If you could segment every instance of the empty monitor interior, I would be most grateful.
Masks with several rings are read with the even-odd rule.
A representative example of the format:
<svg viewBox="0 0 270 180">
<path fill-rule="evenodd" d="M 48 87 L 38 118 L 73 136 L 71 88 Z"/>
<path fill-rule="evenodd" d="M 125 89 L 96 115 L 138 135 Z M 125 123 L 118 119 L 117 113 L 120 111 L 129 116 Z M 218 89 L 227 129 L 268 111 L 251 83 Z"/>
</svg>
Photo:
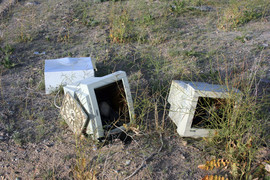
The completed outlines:
<svg viewBox="0 0 270 180">
<path fill-rule="evenodd" d="M 110 130 L 121 126 L 130 122 L 130 118 L 128 108 L 125 91 L 124 86 L 122 80 L 120 80 L 109 84 L 95 89 L 95 93 L 99 108 L 100 115 L 104 131 L 105 130 Z"/>
<path fill-rule="evenodd" d="M 226 99 L 219 98 L 199 97 L 195 111 L 194 116 L 192 123 L 191 128 L 206 128 L 213 129 L 220 128 L 219 126 L 219 122 L 224 121 L 226 121 L 226 118 L 228 110 L 228 104 Z M 231 107 L 229 107 L 229 108 L 233 108 Z"/>
</svg>

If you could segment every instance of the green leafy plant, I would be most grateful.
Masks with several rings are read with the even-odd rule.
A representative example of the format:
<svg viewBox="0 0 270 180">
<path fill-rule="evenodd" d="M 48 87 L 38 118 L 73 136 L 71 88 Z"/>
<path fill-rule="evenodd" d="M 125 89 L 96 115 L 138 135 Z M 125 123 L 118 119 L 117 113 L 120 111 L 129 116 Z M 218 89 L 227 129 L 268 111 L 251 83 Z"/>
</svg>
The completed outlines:
<svg viewBox="0 0 270 180">
<path fill-rule="evenodd" d="M 12 63 L 10 59 L 11 54 L 14 52 L 14 48 L 13 48 L 9 45 L 4 46 L 2 49 L 0 46 L 0 53 L 1 55 L 0 62 L 4 67 L 9 69 L 14 67 L 15 65 L 15 63 Z"/>
</svg>

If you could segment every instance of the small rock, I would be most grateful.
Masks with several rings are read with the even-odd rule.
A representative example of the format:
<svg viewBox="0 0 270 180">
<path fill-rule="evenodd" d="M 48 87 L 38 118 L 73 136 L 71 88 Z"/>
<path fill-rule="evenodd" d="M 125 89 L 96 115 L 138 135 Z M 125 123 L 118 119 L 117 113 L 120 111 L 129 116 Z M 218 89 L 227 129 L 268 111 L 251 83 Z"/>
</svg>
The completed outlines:
<svg viewBox="0 0 270 180">
<path fill-rule="evenodd" d="M 95 151 L 97 150 L 97 146 L 95 145 L 94 144 L 92 150 Z"/>
<path fill-rule="evenodd" d="M 45 55 L 47 53 L 45 52 L 40 52 L 36 51 L 32 54 L 39 55 Z"/>
<path fill-rule="evenodd" d="M 270 165 L 268 163 L 264 162 L 263 163 L 264 167 L 265 165 L 265 170 L 269 172 L 270 174 Z"/>
<path fill-rule="evenodd" d="M 180 158 L 184 160 L 185 158 L 185 156 L 181 154 L 180 157 Z"/>
<path fill-rule="evenodd" d="M 212 11 L 215 9 L 213 7 L 207 6 L 195 6 L 197 7 L 192 7 L 201 11 Z"/>
<path fill-rule="evenodd" d="M 25 152 L 25 149 L 22 147 L 17 147 L 17 150 L 23 152 Z"/>
<path fill-rule="evenodd" d="M 33 1 L 35 2 L 28 2 L 24 5 L 29 6 L 33 6 L 41 4 L 38 2 Z"/>
<path fill-rule="evenodd" d="M 4 136 L 0 136 L 0 140 L 4 141 L 5 139 L 5 137 Z"/>
<path fill-rule="evenodd" d="M 121 172 L 118 170 L 117 170 L 113 170 L 117 173 Z"/>
<path fill-rule="evenodd" d="M 266 43 L 263 43 L 262 45 L 263 47 L 267 47 L 270 46 Z"/>
<path fill-rule="evenodd" d="M 254 37 L 252 35 L 248 35 L 244 38 L 248 41 L 250 40 Z"/>
<path fill-rule="evenodd" d="M 183 146 L 187 146 L 187 141 L 182 140 L 184 141 L 182 141 Z"/>
<path fill-rule="evenodd" d="M 16 180 L 22 180 L 22 178 L 18 177 L 16 177 Z"/>
<path fill-rule="evenodd" d="M 125 164 L 126 166 L 130 165 L 131 161 L 132 160 L 126 160 Z"/>
<path fill-rule="evenodd" d="M 51 144 L 46 144 L 47 147 L 51 147 L 54 146 L 54 143 L 49 143 Z"/>
<path fill-rule="evenodd" d="M 213 155 L 211 155 L 210 158 L 212 160 L 217 159 L 217 157 Z"/>
<path fill-rule="evenodd" d="M 39 148 L 35 150 L 38 154 L 42 149 L 43 148 Z"/>
<path fill-rule="evenodd" d="M 266 83 L 270 83 L 270 80 L 266 79 L 261 79 L 261 82 Z"/>
<path fill-rule="evenodd" d="M 0 118 L 4 120 L 7 120 L 8 119 L 8 115 L 7 115 L 4 113 L 0 113 Z"/>
</svg>

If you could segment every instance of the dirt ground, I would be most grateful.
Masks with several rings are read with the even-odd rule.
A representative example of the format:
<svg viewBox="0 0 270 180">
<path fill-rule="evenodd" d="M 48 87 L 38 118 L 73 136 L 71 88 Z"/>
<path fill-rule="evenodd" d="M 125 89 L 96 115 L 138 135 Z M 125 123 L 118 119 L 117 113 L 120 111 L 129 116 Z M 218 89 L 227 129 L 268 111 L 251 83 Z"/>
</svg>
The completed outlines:
<svg viewBox="0 0 270 180">
<path fill-rule="evenodd" d="M 202 138 L 197 139 L 180 137 L 176 131 L 176 127 L 168 117 L 165 118 L 166 127 L 161 136 L 155 129 L 153 114 L 148 117 L 143 133 L 138 135 L 133 132 L 128 132 L 133 138 L 130 144 L 125 144 L 118 139 L 102 146 L 87 138 L 77 139 L 60 116 L 59 111 L 54 105 L 55 93 L 46 96 L 44 88 L 44 60 L 70 56 L 74 57 L 87 56 L 91 55 L 97 58 L 97 69 L 96 76 L 102 76 L 120 70 L 126 71 L 130 83 L 133 100 L 139 99 L 138 92 L 146 92 L 151 84 L 155 84 L 154 72 L 159 66 L 159 81 L 165 81 L 165 76 L 184 78 L 196 71 L 206 76 L 205 81 L 212 82 L 212 77 L 209 73 L 210 66 L 207 55 L 215 54 L 217 58 L 211 68 L 220 70 L 222 76 L 226 72 L 226 68 L 231 68 L 232 64 L 238 67 L 245 67 L 249 70 L 260 71 L 260 81 L 258 93 L 270 94 L 270 17 L 266 17 L 260 21 L 252 21 L 236 31 L 221 31 L 217 29 L 215 24 L 211 24 L 212 19 L 206 15 L 200 16 L 178 16 L 168 15 L 168 19 L 164 21 L 161 27 L 157 27 L 159 17 L 164 17 L 154 8 L 148 11 L 154 15 L 154 27 L 162 32 L 158 34 L 155 30 L 147 35 L 149 43 L 114 44 L 109 41 L 109 23 L 107 17 L 111 7 L 111 2 L 94 3 L 92 7 L 99 13 L 97 17 L 91 14 L 100 23 L 96 26 L 87 27 L 81 24 L 72 24 L 69 19 L 76 13 L 75 8 L 76 1 L 32 1 L 28 0 L 16 2 L 1 0 L 0 5 L 0 46 L 11 44 L 15 49 L 9 59 L 17 65 L 10 69 L 0 66 L 0 179 L 83 179 L 92 175 L 93 179 L 123 179 L 133 173 L 148 156 L 153 155 L 131 179 L 201 179 L 208 173 L 197 166 L 212 158 L 206 153 Z M 260 149 L 260 160 L 269 160 L 269 143 Z M 168 62 L 157 64 L 150 64 L 144 60 L 150 59 L 168 60 Z M 162 6 L 162 1 L 145 1 L 148 5 L 152 3 L 154 7 Z M 180 53 L 194 51 L 200 54 L 191 55 L 187 53 L 184 55 Z M 61 94 L 56 103 L 61 103 L 63 96 Z M 131 5 L 135 7 L 136 2 L 130 1 Z M 218 61 L 225 56 L 227 61 Z M 178 57 L 183 58 L 180 63 Z M 140 90 L 136 90 L 140 83 Z M 257 64 L 262 65 L 257 69 Z M 138 81 L 135 77 L 141 77 Z M 180 72 L 185 75 L 179 76 Z"/>
</svg>

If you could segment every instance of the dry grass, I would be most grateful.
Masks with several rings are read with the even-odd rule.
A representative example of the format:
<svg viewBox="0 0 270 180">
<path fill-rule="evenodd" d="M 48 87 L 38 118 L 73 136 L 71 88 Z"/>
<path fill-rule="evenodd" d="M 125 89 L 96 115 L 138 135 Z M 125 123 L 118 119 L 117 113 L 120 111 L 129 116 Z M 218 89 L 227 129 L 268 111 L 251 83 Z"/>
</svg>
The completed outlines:
<svg viewBox="0 0 270 180">
<path fill-rule="evenodd" d="M 2 49 L 10 45 L 14 48 L 14 52 L 3 54 L 9 58 L 5 61 L 0 57 L 2 64 L 0 68 L 0 131 L 8 132 L 10 138 L 3 142 L 3 148 L 12 150 L 10 157 L 17 156 L 12 153 L 19 147 L 24 147 L 25 151 L 30 157 L 22 162 L 29 165 L 23 168 L 14 162 L 10 164 L 5 157 L 0 155 L 9 166 L 20 169 L 20 175 L 28 179 L 27 171 L 38 177 L 57 178 L 66 178 L 71 170 L 75 179 L 103 178 L 126 178 L 139 167 L 142 161 L 156 151 L 160 146 L 159 133 L 163 133 L 164 147 L 159 154 L 147 162 L 148 167 L 140 170 L 133 179 L 147 178 L 182 179 L 202 178 L 203 173 L 194 166 L 204 156 L 212 155 L 229 160 L 234 164 L 238 163 L 235 178 L 249 178 L 259 161 L 270 157 L 257 158 L 256 153 L 263 146 L 269 148 L 268 133 L 263 127 L 269 118 L 266 113 L 270 102 L 260 101 L 269 98 L 269 75 L 269 40 L 268 25 L 263 21 L 269 21 L 269 7 L 266 0 L 246 1 L 193 1 L 145 1 L 141 0 L 90 2 L 68 1 L 60 1 L 46 1 L 39 4 L 27 5 L 28 1 L 19 2 L 6 13 L 4 20 L 0 22 L 0 45 Z M 97 77 L 119 70 L 127 71 L 133 98 L 136 115 L 136 122 L 130 129 L 136 129 L 137 133 L 131 131 L 127 132 L 134 138 L 134 143 L 127 147 L 116 141 L 110 145 L 105 145 L 92 152 L 93 142 L 81 140 L 78 147 L 66 125 L 60 122 L 57 109 L 53 105 L 54 95 L 44 95 L 44 59 L 52 59 L 68 56 L 89 56 L 91 53 L 97 60 Z M 219 133 L 205 142 L 193 140 L 191 144 L 180 144 L 186 140 L 176 135 L 174 125 L 167 116 L 169 109 L 167 97 L 172 79 L 218 83 L 239 88 L 244 94 L 239 106 L 228 115 L 232 124 L 217 124 L 223 127 Z M 46 141 L 54 141 L 57 145 L 46 149 L 50 154 L 42 153 L 46 159 L 44 167 L 35 167 L 32 163 L 32 144 L 41 149 Z M 205 145 L 210 144 L 206 154 L 192 143 Z M 57 168 L 46 165 L 56 159 L 63 165 Z M 7 176 L 4 171 L 0 170 L 0 176 L 17 178 L 12 170 Z M 212 7 L 211 11 L 203 11 L 198 8 L 206 6 Z M 58 157 L 51 156 L 58 151 L 64 152 Z M 61 158 L 69 154 L 75 153 L 75 157 Z M 125 160 L 133 159 L 130 165 L 125 165 Z M 47 53 L 35 56 L 34 51 Z M 66 169 L 65 164 L 72 164 L 72 168 Z M 18 65 L 13 68 L 12 63 Z M 235 167 L 227 167 L 231 170 Z"/>
</svg>

